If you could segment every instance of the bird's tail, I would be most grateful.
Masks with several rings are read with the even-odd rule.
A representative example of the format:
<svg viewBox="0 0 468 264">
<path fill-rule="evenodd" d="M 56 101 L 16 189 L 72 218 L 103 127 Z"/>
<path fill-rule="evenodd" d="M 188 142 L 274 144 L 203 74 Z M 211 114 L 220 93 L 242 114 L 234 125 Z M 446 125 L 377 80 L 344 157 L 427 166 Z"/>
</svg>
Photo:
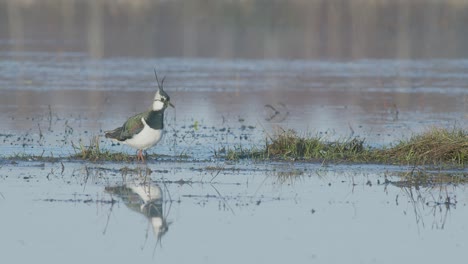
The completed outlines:
<svg viewBox="0 0 468 264">
<path fill-rule="evenodd" d="M 109 131 L 105 131 L 105 137 L 108 138 L 119 140 L 121 134 L 122 128 L 123 127 L 118 127 L 120 128 L 117 128 L 113 130 Z"/>
</svg>

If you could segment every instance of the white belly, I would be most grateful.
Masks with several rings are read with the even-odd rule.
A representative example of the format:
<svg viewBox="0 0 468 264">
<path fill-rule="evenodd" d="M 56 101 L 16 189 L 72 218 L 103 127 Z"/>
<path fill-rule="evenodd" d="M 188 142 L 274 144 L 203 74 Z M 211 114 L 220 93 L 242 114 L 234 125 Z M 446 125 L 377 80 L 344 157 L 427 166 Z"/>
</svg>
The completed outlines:
<svg viewBox="0 0 468 264">
<path fill-rule="evenodd" d="M 145 119 L 142 119 L 144 126 L 143 130 L 141 132 L 130 139 L 124 140 L 126 141 L 122 142 L 128 145 L 137 149 L 145 150 L 153 146 L 158 143 L 161 139 L 163 134 L 163 130 L 155 130 L 149 127 L 144 120 Z"/>
</svg>

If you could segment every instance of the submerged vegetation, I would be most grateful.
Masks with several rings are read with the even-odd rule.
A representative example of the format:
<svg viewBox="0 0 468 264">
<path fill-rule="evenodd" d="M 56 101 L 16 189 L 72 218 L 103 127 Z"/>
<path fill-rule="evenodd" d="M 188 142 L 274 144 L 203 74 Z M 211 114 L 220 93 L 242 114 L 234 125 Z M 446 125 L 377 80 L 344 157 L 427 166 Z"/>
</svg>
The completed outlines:
<svg viewBox="0 0 468 264">
<path fill-rule="evenodd" d="M 263 146 L 256 146 L 247 148 L 240 146 L 228 148 L 223 147 L 223 151 L 215 152 L 215 157 L 229 160 L 252 159 L 261 160 L 317 162 L 324 163 L 365 163 L 422 166 L 449 167 L 465 168 L 468 163 L 468 131 L 457 128 L 451 129 L 433 128 L 423 133 L 415 135 L 408 139 L 386 147 L 377 148 L 367 145 L 363 139 L 357 137 L 334 141 L 328 141 L 325 137 L 317 135 L 301 136 L 296 132 L 291 130 L 284 130 L 272 136 L 268 135 Z M 136 160 L 136 155 L 119 152 L 114 152 L 100 147 L 100 137 L 93 137 L 86 146 L 81 140 L 77 144 L 71 142 L 75 153 L 67 158 L 91 161 L 117 161 L 128 162 Z M 49 157 L 43 154 L 39 156 L 29 156 L 25 154 L 19 154 L 9 159 L 55 161 L 61 160 L 57 157 Z M 177 158 L 187 159 L 185 154 Z M 150 155 L 150 159 L 156 155 Z"/>
</svg>

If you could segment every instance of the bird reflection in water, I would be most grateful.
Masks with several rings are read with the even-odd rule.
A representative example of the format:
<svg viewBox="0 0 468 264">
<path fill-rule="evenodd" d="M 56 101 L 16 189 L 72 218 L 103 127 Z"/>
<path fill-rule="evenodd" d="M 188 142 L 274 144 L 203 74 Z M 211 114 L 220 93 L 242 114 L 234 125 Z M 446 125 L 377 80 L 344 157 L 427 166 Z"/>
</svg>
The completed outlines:
<svg viewBox="0 0 468 264">
<path fill-rule="evenodd" d="M 163 209 L 164 200 L 163 199 L 163 190 L 157 185 L 146 181 L 144 182 L 132 182 L 117 186 L 110 186 L 105 188 L 105 191 L 120 198 L 129 209 L 140 213 L 146 216 L 153 229 L 154 234 L 160 244 L 162 236 L 168 231 L 169 224 L 166 220 L 166 216 Z"/>
</svg>

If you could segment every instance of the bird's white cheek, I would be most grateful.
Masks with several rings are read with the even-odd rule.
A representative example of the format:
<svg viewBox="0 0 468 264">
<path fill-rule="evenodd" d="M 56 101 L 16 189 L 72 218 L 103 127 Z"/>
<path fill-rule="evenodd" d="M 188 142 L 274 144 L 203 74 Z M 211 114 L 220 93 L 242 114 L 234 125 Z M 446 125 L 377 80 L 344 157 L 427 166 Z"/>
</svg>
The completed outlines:
<svg viewBox="0 0 468 264">
<path fill-rule="evenodd" d="M 156 111 L 160 110 L 164 108 L 164 103 L 158 100 L 159 101 L 154 101 L 153 104 L 153 110 Z"/>
</svg>

